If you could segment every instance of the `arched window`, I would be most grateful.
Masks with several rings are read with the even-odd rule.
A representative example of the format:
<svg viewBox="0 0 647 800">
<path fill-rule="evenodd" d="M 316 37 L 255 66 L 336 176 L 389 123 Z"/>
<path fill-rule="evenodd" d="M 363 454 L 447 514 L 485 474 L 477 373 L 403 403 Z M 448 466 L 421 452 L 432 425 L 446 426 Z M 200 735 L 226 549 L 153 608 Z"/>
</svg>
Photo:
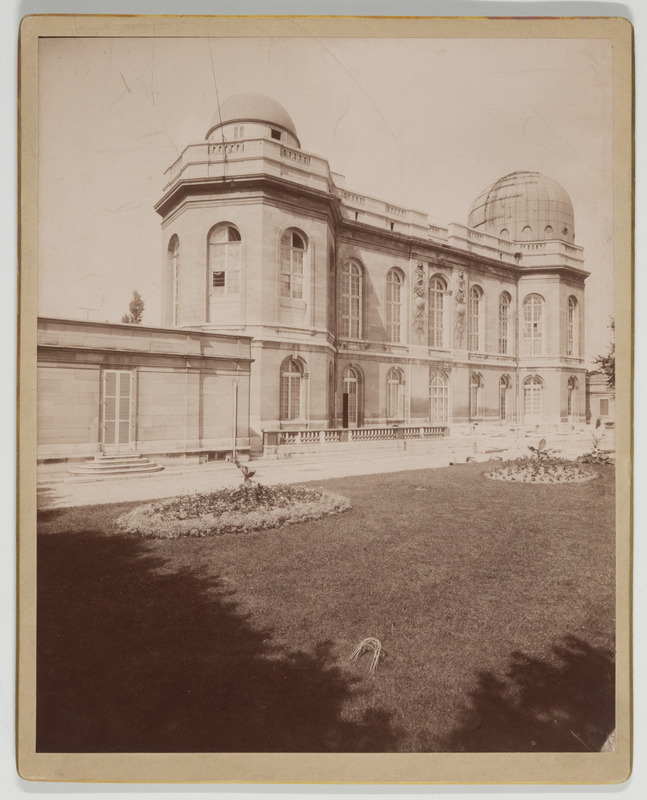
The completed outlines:
<svg viewBox="0 0 647 800">
<path fill-rule="evenodd" d="M 298 233 L 290 230 L 285 232 L 281 238 L 280 273 L 280 291 L 281 297 L 303 299 L 304 266 L 306 249 L 306 243 L 304 237 Z"/>
<path fill-rule="evenodd" d="M 480 373 L 472 373 L 470 380 L 470 418 L 480 418 L 483 414 L 483 379 Z"/>
<path fill-rule="evenodd" d="M 225 224 L 212 228 L 208 239 L 211 295 L 215 296 L 240 293 L 240 286 L 241 237 L 238 230 L 231 225 Z"/>
<path fill-rule="evenodd" d="M 574 356 L 579 355 L 578 350 L 577 331 L 578 333 L 577 316 L 577 300 L 572 296 L 568 298 L 567 321 L 567 356 Z"/>
<path fill-rule="evenodd" d="M 502 375 L 499 384 L 499 417 L 500 421 L 505 421 L 509 419 L 510 411 L 509 402 L 511 382 L 510 377 L 506 375 Z"/>
<path fill-rule="evenodd" d="M 169 241 L 168 252 L 168 256 L 172 286 L 172 325 L 177 327 L 179 316 L 179 239 L 177 235 L 173 235 Z"/>
<path fill-rule="evenodd" d="M 405 382 L 403 374 L 399 369 L 391 368 L 387 374 L 387 418 L 392 420 L 395 419 L 404 419 L 405 415 Z"/>
<path fill-rule="evenodd" d="M 506 354 L 509 352 L 509 342 L 508 338 L 509 332 L 509 318 L 511 298 L 507 292 L 503 292 L 500 296 L 499 307 L 499 353 Z"/>
<path fill-rule="evenodd" d="M 532 294 L 523 299 L 523 351 L 524 355 L 540 355 L 543 351 L 543 323 L 544 301 L 540 295 Z"/>
<path fill-rule="evenodd" d="M 394 268 L 389 270 L 387 275 L 386 292 L 386 330 L 388 342 L 401 343 L 401 310 L 403 278 L 399 270 Z"/>
<path fill-rule="evenodd" d="M 343 420 L 348 426 L 355 427 L 358 425 L 359 417 L 359 377 L 358 372 L 350 366 L 345 369 L 343 377 L 343 399 L 345 415 L 348 418 Z"/>
<path fill-rule="evenodd" d="M 572 376 L 568 378 L 567 391 L 567 413 L 568 417 L 577 416 L 578 414 L 578 382 L 576 376 Z"/>
<path fill-rule="evenodd" d="M 361 338 L 362 318 L 362 274 L 361 269 L 355 262 L 348 261 L 343 264 L 341 279 L 341 317 L 342 337 L 357 339 Z"/>
<path fill-rule="evenodd" d="M 304 375 L 302 366 L 299 361 L 292 359 L 288 359 L 283 364 L 281 368 L 280 381 L 280 418 L 283 420 L 293 420 L 302 418 L 304 416 L 303 409 L 303 391 Z"/>
<path fill-rule="evenodd" d="M 448 422 L 449 414 L 449 391 L 448 382 L 446 376 L 439 372 L 432 380 L 430 389 L 431 399 L 431 422 L 440 424 Z"/>
<path fill-rule="evenodd" d="M 471 288 L 469 296 L 469 337 L 468 348 L 472 351 L 479 351 L 481 348 L 481 315 L 482 291 L 479 287 L 475 286 Z"/>
<path fill-rule="evenodd" d="M 429 286 L 429 346 L 440 348 L 444 346 L 444 298 L 446 289 L 446 285 L 442 278 L 436 276 L 431 279 Z"/>
<path fill-rule="evenodd" d="M 538 375 L 531 375 L 524 380 L 523 385 L 524 418 L 526 422 L 537 422 L 541 419 L 543 411 L 543 381 Z"/>
</svg>

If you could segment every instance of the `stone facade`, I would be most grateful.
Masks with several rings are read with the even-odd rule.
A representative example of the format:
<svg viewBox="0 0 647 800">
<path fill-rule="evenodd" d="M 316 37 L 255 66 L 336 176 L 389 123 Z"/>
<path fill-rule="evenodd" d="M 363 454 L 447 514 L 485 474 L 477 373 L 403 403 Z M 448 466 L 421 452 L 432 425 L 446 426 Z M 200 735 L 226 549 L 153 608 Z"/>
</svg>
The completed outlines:
<svg viewBox="0 0 647 800">
<path fill-rule="evenodd" d="M 326 159 L 303 150 L 289 114 L 270 98 L 245 94 L 225 103 L 202 144 L 190 145 L 167 171 L 163 195 L 155 207 L 163 221 L 163 325 L 182 329 L 251 336 L 250 437 L 258 443 L 263 430 L 428 423 L 468 429 L 476 424 L 542 426 L 585 420 L 584 313 L 586 275 L 582 249 L 574 244 L 573 210 L 566 192 L 555 182 L 536 173 L 512 173 L 478 195 L 468 218 L 473 227 L 453 223 L 444 228 L 429 223 L 425 214 L 345 189 L 343 177 L 331 171 Z"/>
<path fill-rule="evenodd" d="M 249 451 L 248 417 L 251 355 L 249 337 L 124 325 L 41 318 L 38 322 L 38 458 L 40 463 L 81 460 L 100 454 L 122 454 L 137 453 L 153 457 L 162 464 L 178 460 L 199 462 L 231 452 L 234 446 L 234 424 L 237 428 L 236 449 L 243 454 Z"/>
</svg>

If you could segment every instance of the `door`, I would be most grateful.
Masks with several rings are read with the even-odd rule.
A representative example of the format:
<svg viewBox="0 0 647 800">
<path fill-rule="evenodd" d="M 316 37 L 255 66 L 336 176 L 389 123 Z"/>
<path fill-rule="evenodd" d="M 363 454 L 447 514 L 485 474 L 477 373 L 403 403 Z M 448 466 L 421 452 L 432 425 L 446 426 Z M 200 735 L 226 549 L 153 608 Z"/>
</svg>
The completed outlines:
<svg viewBox="0 0 647 800">
<path fill-rule="evenodd" d="M 108 370 L 104 372 L 103 383 L 103 451 L 108 454 L 113 454 L 129 452 L 131 448 L 131 422 L 132 374 L 128 371 Z"/>
</svg>

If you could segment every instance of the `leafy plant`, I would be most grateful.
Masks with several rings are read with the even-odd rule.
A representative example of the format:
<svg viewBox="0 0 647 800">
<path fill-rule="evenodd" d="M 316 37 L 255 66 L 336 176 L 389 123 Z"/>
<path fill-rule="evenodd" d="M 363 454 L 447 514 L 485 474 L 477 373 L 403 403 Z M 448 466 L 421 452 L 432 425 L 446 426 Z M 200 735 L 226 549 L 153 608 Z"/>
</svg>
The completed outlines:
<svg viewBox="0 0 647 800">
<path fill-rule="evenodd" d="M 144 301 L 139 293 L 135 290 L 132 295 L 132 299 L 129 305 L 129 313 L 123 315 L 121 319 L 121 323 L 134 324 L 141 324 L 145 307 Z"/>
<path fill-rule="evenodd" d="M 539 457 L 530 455 L 503 462 L 500 466 L 485 473 L 485 477 L 497 480 L 503 480 L 521 482 L 548 483 L 569 483 L 587 481 L 597 477 L 597 473 L 582 466 L 579 462 L 549 455 L 543 448 L 540 452 L 545 453 Z M 532 448 L 534 452 L 538 448 Z"/>
<path fill-rule="evenodd" d="M 528 449 L 535 454 L 537 458 L 544 458 L 555 451 L 546 447 L 546 439 L 541 439 L 536 448 L 530 445 L 529 444 Z"/>
</svg>

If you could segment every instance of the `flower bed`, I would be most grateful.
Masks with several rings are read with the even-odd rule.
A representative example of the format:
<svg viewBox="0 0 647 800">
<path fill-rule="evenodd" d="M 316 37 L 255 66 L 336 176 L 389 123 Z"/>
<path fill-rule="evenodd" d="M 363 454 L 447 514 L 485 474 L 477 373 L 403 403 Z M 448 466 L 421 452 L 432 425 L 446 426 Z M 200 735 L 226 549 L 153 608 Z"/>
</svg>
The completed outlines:
<svg viewBox="0 0 647 800">
<path fill-rule="evenodd" d="M 506 461 L 495 468 L 484 473 L 485 477 L 495 480 L 542 483 L 573 483 L 589 481 L 599 476 L 595 471 L 577 462 L 557 457 L 548 457 L 525 456 L 512 460 Z"/>
<path fill-rule="evenodd" d="M 182 536 L 198 537 L 251 532 L 322 517 L 343 512 L 351 507 L 347 498 L 323 490 L 295 486 L 279 485 L 269 487 L 255 484 L 251 486 L 185 495 L 140 506 L 117 519 L 117 525 L 121 530 L 148 538 L 178 538 Z"/>
</svg>

